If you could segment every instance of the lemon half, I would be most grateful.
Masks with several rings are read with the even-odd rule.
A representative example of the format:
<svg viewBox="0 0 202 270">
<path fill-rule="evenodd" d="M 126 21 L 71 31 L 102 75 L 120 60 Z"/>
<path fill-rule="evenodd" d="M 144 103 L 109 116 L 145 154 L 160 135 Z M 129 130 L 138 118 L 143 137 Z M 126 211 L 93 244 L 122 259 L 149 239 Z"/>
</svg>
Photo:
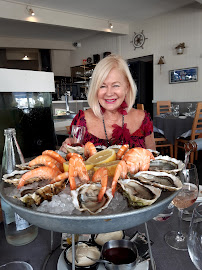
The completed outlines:
<svg viewBox="0 0 202 270">
<path fill-rule="evenodd" d="M 107 162 L 109 163 L 96 164 L 93 169 L 95 170 L 93 171 L 97 171 L 99 168 L 103 167 L 107 168 L 108 172 L 108 176 L 114 176 L 115 171 L 117 166 L 120 161 L 121 160 L 114 160 L 116 161 Z"/>
<path fill-rule="evenodd" d="M 107 149 L 103 150 L 99 152 L 98 152 L 89 158 L 88 158 L 87 162 L 95 164 L 99 164 L 106 163 L 116 160 L 116 154 L 115 150 L 111 149 Z"/>
</svg>

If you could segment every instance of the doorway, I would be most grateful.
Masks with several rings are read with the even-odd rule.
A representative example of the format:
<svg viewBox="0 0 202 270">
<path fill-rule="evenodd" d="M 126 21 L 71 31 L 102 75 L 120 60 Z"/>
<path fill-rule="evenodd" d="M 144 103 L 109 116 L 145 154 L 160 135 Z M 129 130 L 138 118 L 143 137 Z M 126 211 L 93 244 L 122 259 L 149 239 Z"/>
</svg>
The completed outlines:
<svg viewBox="0 0 202 270">
<path fill-rule="evenodd" d="M 129 59 L 127 60 L 130 71 L 133 78 L 137 86 L 137 93 L 135 102 L 134 106 L 136 107 L 136 103 L 140 103 L 144 104 L 144 107 L 146 111 L 150 113 L 152 119 L 153 117 L 153 106 L 152 102 L 153 98 L 153 55 L 147 55 L 149 56 L 145 56 L 137 58 Z"/>
</svg>

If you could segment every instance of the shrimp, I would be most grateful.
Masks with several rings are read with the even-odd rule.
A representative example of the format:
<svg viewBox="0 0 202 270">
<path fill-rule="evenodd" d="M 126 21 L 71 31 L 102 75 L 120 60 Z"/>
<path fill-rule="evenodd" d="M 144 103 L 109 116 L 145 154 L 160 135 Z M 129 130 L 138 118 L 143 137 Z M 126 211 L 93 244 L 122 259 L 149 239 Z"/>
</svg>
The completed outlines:
<svg viewBox="0 0 202 270">
<path fill-rule="evenodd" d="M 83 158 L 80 154 L 76 153 L 69 153 L 66 155 L 66 159 L 69 160 L 71 157 L 76 156 L 80 158 L 82 161 L 83 159 Z"/>
<path fill-rule="evenodd" d="M 87 158 L 95 154 L 96 154 L 97 151 L 96 148 L 92 142 L 87 142 L 84 147 L 84 154 L 86 158 Z"/>
<path fill-rule="evenodd" d="M 60 174 L 54 178 L 53 179 L 50 183 L 51 184 L 62 181 L 64 181 L 69 177 L 69 173 L 67 172 L 65 172 Z"/>
<path fill-rule="evenodd" d="M 43 151 L 42 154 L 43 155 L 47 155 L 53 158 L 59 162 L 60 163 L 62 164 L 67 161 L 61 156 L 61 155 L 56 152 L 52 150 L 45 150 L 47 151 Z"/>
<path fill-rule="evenodd" d="M 140 147 L 130 149 L 123 157 L 123 160 L 126 162 L 128 171 L 131 173 L 136 173 L 139 171 L 146 171 L 149 169 L 150 163 L 150 159 L 155 159 L 152 153 L 148 150 Z"/>
<path fill-rule="evenodd" d="M 103 200 L 102 199 L 105 193 L 107 188 L 108 178 L 108 170 L 104 167 L 102 167 L 98 169 L 94 174 L 92 180 L 94 182 L 101 182 L 101 188 L 98 195 L 98 200 L 99 202 Z"/>
<path fill-rule="evenodd" d="M 19 189 L 25 185 L 26 184 L 33 182 L 38 178 L 39 180 L 43 180 L 43 179 L 47 180 L 51 180 L 60 174 L 61 172 L 52 168 L 44 166 L 37 168 L 30 171 L 24 174 L 21 178 L 17 187 Z"/>
<path fill-rule="evenodd" d="M 118 164 L 115 171 L 112 183 L 112 195 L 114 196 L 116 189 L 116 187 L 119 177 L 124 178 L 122 179 L 126 178 L 127 174 L 127 165 L 125 161 L 123 160 L 121 160 Z"/>
<path fill-rule="evenodd" d="M 79 177 L 81 181 L 86 182 L 90 181 L 89 180 L 89 176 L 86 167 L 84 163 L 79 157 L 73 156 L 69 161 L 69 175 L 70 189 L 72 190 L 76 189 L 76 185 L 75 178 L 77 176 Z"/>
<path fill-rule="evenodd" d="M 50 167 L 54 169 L 56 169 L 60 170 L 60 173 L 63 172 L 63 165 L 57 161 L 53 158 L 49 156 L 44 154 L 44 155 L 37 156 L 37 157 L 29 162 L 29 166 L 32 167 L 30 166 L 38 165 L 38 164 Z"/>
<path fill-rule="evenodd" d="M 122 146 L 119 150 L 116 155 L 116 159 L 119 160 L 120 160 L 125 153 L 129 148 L 129 145 L 127 144 L 123 145 Z"/>
</svg>

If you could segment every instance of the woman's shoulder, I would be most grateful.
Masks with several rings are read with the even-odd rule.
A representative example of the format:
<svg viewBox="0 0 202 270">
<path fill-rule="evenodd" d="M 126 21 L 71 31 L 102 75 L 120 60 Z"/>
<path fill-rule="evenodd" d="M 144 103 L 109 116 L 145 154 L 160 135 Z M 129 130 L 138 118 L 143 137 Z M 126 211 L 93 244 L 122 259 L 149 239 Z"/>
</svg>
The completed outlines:
<svg viewBox="0 0 202 270">
<path fill-rule="evenodd" d="M 138 119 L 140 120 L 138 121 L 142 122 L 144 119 L 146 115 L 146 111 L 132 108 L 129 112 L 128 114 L 128 118 L 131 119 L 135 119 L 133 118 Z"/>
</svg>

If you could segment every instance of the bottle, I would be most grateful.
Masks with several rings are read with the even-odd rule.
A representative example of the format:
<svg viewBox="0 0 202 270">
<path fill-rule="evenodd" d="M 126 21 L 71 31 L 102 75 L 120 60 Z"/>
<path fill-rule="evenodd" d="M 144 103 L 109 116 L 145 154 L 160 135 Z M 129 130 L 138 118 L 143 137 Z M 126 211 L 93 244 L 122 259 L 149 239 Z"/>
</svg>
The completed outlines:
<svg viewBox="0 0 202 270">
<path fill-rule="evenodd" d="M 8 243 L 15 246 L 19 246 L 27 244 L 34 240 L 38 234 L 38 227 L 34 226 L 35 225 L 30 224 L 16 213 L 10 205 L 1 197 L 1 205 L 3 213 L 4 226 L 6 239 Z M 24 163 L 24 158 L 21 151 L 16 138 L 16 132 L 14 128 L 10 128 L 5 130 L 4 129 L 5 141 L 2 162 L 2 170 L 1 175 L 10 173 L 15 170 L 16 164 Z"/>
</svg>

